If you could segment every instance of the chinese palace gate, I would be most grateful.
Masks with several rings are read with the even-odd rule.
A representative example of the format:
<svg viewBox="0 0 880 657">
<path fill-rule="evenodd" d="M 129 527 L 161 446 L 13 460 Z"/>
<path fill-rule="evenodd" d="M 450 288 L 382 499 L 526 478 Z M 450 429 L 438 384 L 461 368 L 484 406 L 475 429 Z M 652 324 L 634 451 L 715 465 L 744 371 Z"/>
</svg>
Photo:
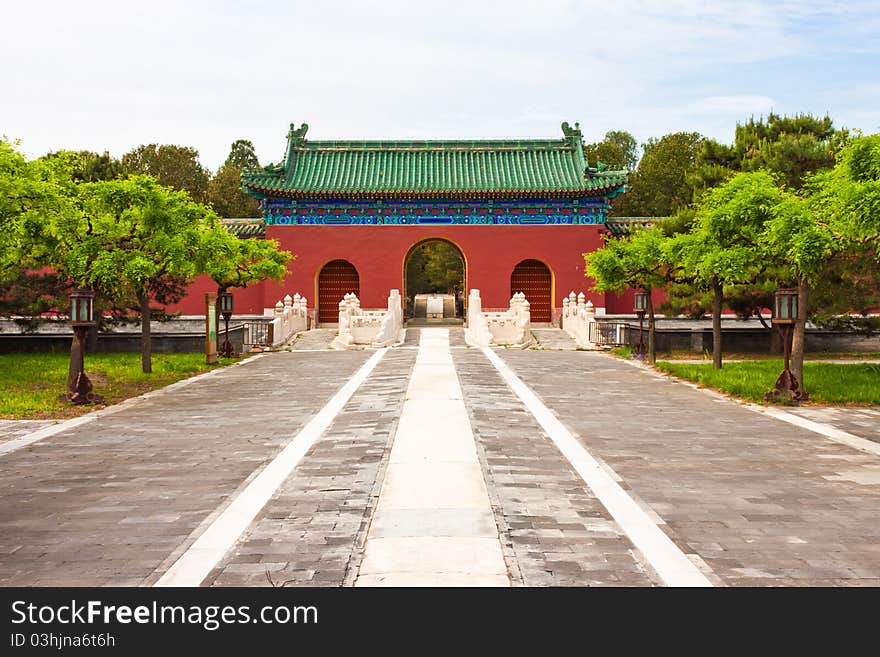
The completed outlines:
<svg viewBox="0 0 880 657">
<path fill-rule="evenodd" d="M 564 295 L 583 290 L 600 313 L 629 313 L 632 307 L 629 296 L 592 292 L 584 274 L 583 254 L 601 247 L 611 200 L 626 189 L 627 172 L 605 170 L 601 164 L 591 167 L 585 158 L 580 127 L 562 123 L 562 139 L 419 141 L 307 141 L 307 125 L 290 129 L 283 162 L 242 174 L 242 188 L 261 201 L 262 219 L 227 221 L 229 228 L 241 236 L 272 238 L 295 256 L 283 283 L 268 281 L 236 292 L 236 314 L 261 314 L 287 293 L 304 294 L 319 323 L 336 322 L 339 301 L 346 292 L 356 292 L 364 308 L 385 308 L 390 288 L 407 295 L 406 262 L 415 247 L 427 241 L 444 240 L 460 251 L 464 265 L 464 297 L 471 288 L 480 289 L 484 309 L 507 308 L 511 294 L 522 291 L 530 302 L 533 323 L 550 322 L 558 315 Z M 198 314 L 200 292 L 213 289 L 205 278 L 192 287 L 193 294 L 179 306 L 186 313 Z"/>
</svg>

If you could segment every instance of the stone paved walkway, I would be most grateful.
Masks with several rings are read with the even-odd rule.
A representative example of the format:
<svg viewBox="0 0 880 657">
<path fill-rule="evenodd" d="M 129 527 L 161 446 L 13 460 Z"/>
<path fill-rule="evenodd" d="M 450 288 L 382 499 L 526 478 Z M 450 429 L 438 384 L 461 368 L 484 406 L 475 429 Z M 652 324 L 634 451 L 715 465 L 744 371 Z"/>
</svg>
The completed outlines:
<svg viewBox="0 0 880 657">
<path fill-rule="evenodd" d="M 54 420 L 0 420 L 0 444 L 7 442 L 52 425 L 58 422 Z"/>
<path fill-rule="evenodd" d="M 330 349 L 330 344 L 336 335 L 337 330 L 333 328 L 316 328 L 303 333 L 297 338 L 290 342 L 286 349 L 293 351 L 303 351 Z"/>
<path fill-rule="evenodd" d="M 880 407 L 840 407 L 802 406 L 785 409 L 789 412 L 813 421 L 831 425 L 837 428 L 863 438 L 880 443 Z"/>
<path fill-rule="evenodd" d="M 555 350 L 573 351 L 577 349 L 577 345 L 572 337 L 560 328 L 532 328 L 532 335 L 536 342 L 533 348 Z"/>
<path fill-rule="evenodd" d="M 682 550 L 699 556 L 728 585 L 880 585 L 880 458 L 827 440 L 818 434 L 768 418 L 729 401 L 714 397 L 672 380 L 661 378 L 605 355 L 586 352 L 567 354 L 548 352 L 516 353 L 509 351 L 499 353 L 571 429 L 623 479 L 636 497 L 665 521 L 666 532 Z"/>
<path fill-rule="evenodd" d="M 440 391 L 428 378 L 413 376 L 422 330 L 410 327 L 403 347 L 381 351 L 270 353 L 36 442 L 0 456 L 0 585 L 149 585 L 156 582 L 241 493 L 306 427 L 369 360 L 380 359 L 346 403 L 335 406 L 326 430 L 304 454 L 243 532 L 237 533 L 202 585 L 292 585 L 349 586 L 372 575 L 364 560 L 371 530 L 376 539 L 419 530 L 427 541 L 439 526 L 463 528 L 461 520 L 432 505 L 433 512 L 382 520 L 378 513 L 395 442 L 410 430 L 398 430 L 408 396 Z M 618 486 L 710 582 L 717 585 L 880 585 L 880 458 L 602 354 L 580 351 L 494 350 L 504 362 Z M 506 579 L 515 585 L 659 585 L 663 583 L 631 531 L 583 481 L 583 464 L 569 463 L 545 431 L 533 405 L 525 405 L 482 350 L 465 348 L 461 329 L 448 329 L 448 349 L 477 456 L 474 467 L 484 481 L 492 523 L 503 557 Z M 863 436 L 876 431 L 877 409 L 827 410 L 819 420 Z M 427 414 L 432 452 L 447 448 L 439 442 L 451 424 Z M 415 488 L 461 484 L 450 474 L 409 484 Z M 396 497 L 406 506 L 410 489 L 397 485 Z"/>
</svg>

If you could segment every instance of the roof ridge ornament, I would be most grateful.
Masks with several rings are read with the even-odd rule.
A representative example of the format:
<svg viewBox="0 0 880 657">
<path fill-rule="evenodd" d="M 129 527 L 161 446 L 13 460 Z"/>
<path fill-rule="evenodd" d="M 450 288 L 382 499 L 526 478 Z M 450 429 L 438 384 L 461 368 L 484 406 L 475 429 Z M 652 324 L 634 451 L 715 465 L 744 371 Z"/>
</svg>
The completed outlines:
<svg viewBox="0 0 880 657">
<path fill-rule="evenodd" d="M 295 126 L 295 122 L 291 122 L 288 134 L 288 140 L 295 143 L 301 144 L 305 142 L 305 136 L 309 127 L 304 121 L 298 130 Z"/>
<path fill-rule="evenodd" d="M 580 140 L 583 136 L 580 127 L 579 122 L 575 122 L 574 128 L 573 129 L 567 121 L 562 123 L 561 127 L 564 135 L 568 139 L 576 139 Z"/>
</svg>

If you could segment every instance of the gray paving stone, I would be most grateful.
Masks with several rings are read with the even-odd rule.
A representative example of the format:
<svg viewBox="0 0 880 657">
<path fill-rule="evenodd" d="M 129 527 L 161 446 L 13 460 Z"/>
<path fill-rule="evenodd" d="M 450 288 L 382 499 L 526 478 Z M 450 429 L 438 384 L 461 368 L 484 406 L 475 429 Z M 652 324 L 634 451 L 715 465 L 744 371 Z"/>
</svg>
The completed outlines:
<svg viewBox="0 0 880 657">
<path fill-rule="evenodd" d="M 102 586 L 111 581 L 145 581 L 214 510 L 225 503 L 252 472 L 270 460 L 325 403 L 370 354 L 362 352 L 269 354 L 241 366 L 225 369 L 173 392 L 148 399 L 114 414 L 58 434 L 0 458 L 0 585 L 48 585 L 75 580 Z"/>
<path fill-rule="evenodd" d="M 564 459 L 537 423 L 479 350 L 461 350 L 452 353 L 484 465 L 486 478 L 503 544 L 511 546 L 506 555 L 511 573 L 520 573 L 520 584 L 528 586 L 584 586 L 617 584 L 624 572 L 629 586 L 644 586 L 656 583 L 634 555 L 632 544 Z M 610 573 L 607 565 L 611 557 L 619 557 Z M 530 355 L 540 352 L 520 352 Z"/>
<path fill-rule="evenodd" d="M 313 447 L 278 490 L 205 584 L 216 586 L 270 585 L 268 580 L 253 580 L 254 569 L 246 566 L 269 561 L 280 565 L 271 577 L 286 586 L 342 586 L 349 583 L 356 572 L 382 478 L 416 354 L 415 350 L 388 351 L 366 382 L 360 386 L 325 434 Z"/>
<path fill-rule="evenodd" d="M 786 411 L 817 422 L 827 424 L 847 432 L 872 441 L 880 443 L 880 407 L 865 407 L 845 406 L 837 407 L 809 406 L 787 407 Z"/>
<path fill-rule="evenodd" d="M 876 579 L 880 563 L 880 523 L 880 485 L 860 482 L 857 473 L 875 473 L 879 459 L 833 442 L 814 433 L 762 415 L 674 381 L 649 374 L 606 355 L 587 352 L 566 353 L 500 351 L 500 355 L 582 441 L 590 451 L 614 469 L 636 496 L 666 522 L 661 527 L 684 551 L 697 554 L 728 585 L 853 585 L 861 581 L 850 576 L 861 571 L 867 580 Z"/>
<path fill-rule="evenodd" d="M 577 345 L 574 340 L 563 330 L 559 328 L 532 328 L 532 335 L 536 344 L 531 348 L 538 349 L 572 351 L 577 350 Z"/>
<path fill-rule="evenodd" d="M 0 444 L 26 435 L 57 423 L 59 421 L 53 420 L 4 420 L 0 419 Z"/>
</svg>

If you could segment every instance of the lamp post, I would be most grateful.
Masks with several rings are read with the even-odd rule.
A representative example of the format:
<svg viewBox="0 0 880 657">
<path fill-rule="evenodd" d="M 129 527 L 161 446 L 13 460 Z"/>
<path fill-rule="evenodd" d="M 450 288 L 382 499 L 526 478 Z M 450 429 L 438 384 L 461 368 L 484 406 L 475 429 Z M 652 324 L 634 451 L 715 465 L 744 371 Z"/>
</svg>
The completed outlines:
<svg viewBox="0 0 880 657">
<path fill-rule="evenodd" d="M 233 348 L 229 340 L 229 321 L 233 313 L 233 293 L 225 291 L 218 295 L 218 308 L 221 315 L 223 316 L 225 324 L 225 336 L 224 341 L 219 351 L 221 357 L 230 358 L 234 356 Z"/>
<path fill-rule="evenodd" d="M 804 391 L 799 389 L 799 383 L 790 369 L 791 341 L 792 330 L 798 318 L 798 293 L 796 289 L 779 289 L 774 294 L 774 303 L 772 323 L 779 331 L 783 340 L 784 352 L 784 369 L 776 381 L 774 389 L 765 394 L 765 401 L 783 400 L 788 401 L 805 401 L 808 396 Z"/>
<path fill-rule="evenodd" d="M 643 325 L 644 317 L 647 311 L 648 303 L 648 293 L 644 291 L 635 292 L 634 308 L 634 312 L 639 318 L 639 347 L 636 356 L 637 360 L 644 360 L 645 356 L 643 333 Z"/>
<path fill-rule="evenodd" d="M 62 399 L 77 405 L 92 403 L 103 403 L 103 397 L 93 392 L 93 387 L 84 370 L 84 356 L 86 335 L 90 327 L 95 326 L 94 309 L 94 293 L 86 290 L 75 290 L 70 296 L 71 305 L 70 324 L 73 328 L 74 334 L 71 352 L 71 361 L 66 394 L 62 395 Z"/>
</svg>

